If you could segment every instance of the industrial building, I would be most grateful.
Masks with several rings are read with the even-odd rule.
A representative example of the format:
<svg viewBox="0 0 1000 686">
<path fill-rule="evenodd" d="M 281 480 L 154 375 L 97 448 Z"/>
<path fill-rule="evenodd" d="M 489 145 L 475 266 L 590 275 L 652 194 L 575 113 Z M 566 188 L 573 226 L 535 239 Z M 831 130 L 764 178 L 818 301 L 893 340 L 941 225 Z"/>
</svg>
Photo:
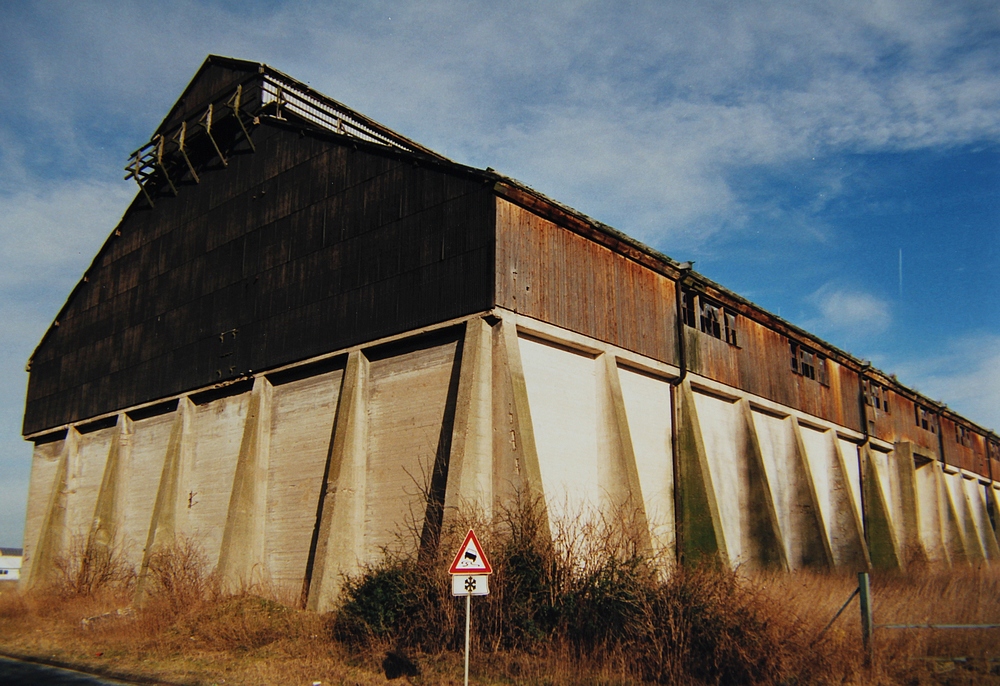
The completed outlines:
<svg viewBox="0 0 1000 686">
<path fill-rule="evenodd" d="M 209 56 L 152 137 L 127 163 L 138 192 L 32 355 L 23 434 L 34 443 L 22 583 L 41 583 L 74 540 L 86 539 L 89 550 L 118 545 L 143 575 L 152 552 L 182 536 L 198 541 L 222 577 L 234 583 L 260 580 L 300 595 L 312 610 L 330 608 L 344 576 L 375 559 L 407 529 L 419 533 L 413 545 L 433 547 L 443 521 L 466 508 L 489 514 L 518 496 L 539 500 L 550 522 L 597 513 L 639 521 L 642 543 L 671 564 L 713 556 L 748 568 L 819 569 L 996 564 L 1000 455 L 998 436 L 639 242 L 499 174 L 454 163 L 264 64 Z"/>
</svg>

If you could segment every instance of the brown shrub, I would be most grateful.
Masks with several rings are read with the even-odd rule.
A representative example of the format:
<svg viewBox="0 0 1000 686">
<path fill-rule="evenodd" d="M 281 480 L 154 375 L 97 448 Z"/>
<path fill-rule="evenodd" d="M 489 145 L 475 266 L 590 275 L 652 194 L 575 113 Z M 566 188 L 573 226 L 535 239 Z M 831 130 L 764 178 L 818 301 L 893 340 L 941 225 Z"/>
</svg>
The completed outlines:
<svg viewBox="0 0 1000 686">
<path fill-rule="evenodd" d="M 93 597 L 99 594 L 106 594 L 122 598 L 130 596 L 134 589 L 136 574 L 134 567 L 129 563 L 121 545 L 114 541 L 104 545 L 95 545 L 82 536 L 72 537 L 68 551 L 55 557 L 53 561 L 53 573 L 49 578 L 48 591 L 63 597 Z"/>
<path fill-rule="evenodd" d="M 218 596 L 220 592 L 218 581 L 209 575 L 207 556 L 196 542 L 187 538 L 178 538 L 173 544 L 158 547 L 150 556 L 142 587 L 142 603 L 176 615 L 198 608 L 207 600 Z"/>
</svg>

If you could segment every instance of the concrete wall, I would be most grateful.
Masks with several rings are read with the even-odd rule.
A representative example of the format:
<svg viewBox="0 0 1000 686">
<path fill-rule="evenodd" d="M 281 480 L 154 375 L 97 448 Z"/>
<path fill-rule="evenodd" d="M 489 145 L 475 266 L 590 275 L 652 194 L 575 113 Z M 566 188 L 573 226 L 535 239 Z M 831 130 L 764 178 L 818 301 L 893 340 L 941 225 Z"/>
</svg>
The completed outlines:
<svg viewBox="0 0 1000 686">
<path fill-rule="evenodd" d="M 376 560 L 385 549 L 406 552 L 434 549 L 441 527 L 464 511 L 489 516 L 519 496 L 542 504 L 549 531 L 598 519 L 634 526 L 638 542 L 669 565 L 714 556 L 749 569 L 904 567 L 913 563 L 990 564 L 999 560 L 993 510 L 1000 486 L 941 462 L 925 448 L 906 443 L 893 445 L 646 357 L 506 310 L 495 310 L 257 375 L 243 382 L 120 411 L 35 446 L 27 515 L 23 583 L 43 582 L 60 556 L 98 546 L 114 546 L 140 571 L 140 593 L 152 553 L 182 537 L 196 541 L 227 584 L 261 583 L 317 611 L 331 608 L 345 576 Z"/>
</svg>

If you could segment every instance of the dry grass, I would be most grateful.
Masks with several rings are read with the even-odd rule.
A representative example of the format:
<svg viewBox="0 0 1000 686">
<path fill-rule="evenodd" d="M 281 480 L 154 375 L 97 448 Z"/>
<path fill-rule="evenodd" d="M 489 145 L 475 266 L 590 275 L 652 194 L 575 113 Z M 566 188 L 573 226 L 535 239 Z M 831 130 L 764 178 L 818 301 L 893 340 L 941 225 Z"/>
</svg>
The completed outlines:
<svg viewBox="0 0 1000 686">
<path fill-rule="evenodd" d="M 764 577 L 753 580 L 776 603 L 780 603 L 801 622 L 803 633 L 813 644 L 802 672 L 818 683 L 862 682 L 866 683 L 905 684 L 1000 683 L 1000 629 L 968 630 L 892 629 L 877 627 L 874 638 L 874 665 L 871 671 L 864 670 L 858 601 L 854 600 L 831 628 L 819 640 L 815 638 L 858 584 L 856 575 L 829 575 L 800 572 L 795 574 Z M 872 575 L 873 616 L 876 624 L 1000 624 L 1000 569 L 962 567 L 951 569 L 920 569 L 904 575 L 896 573 L 876 573 Z"/>
<path fill-rule="evenodd" d="M 856 600 L 826 634 L 817 636 L 857 584 L 856 576 L 808 573 L 752 575 L 709 567 L 663 574 L 617 526 L 558 527 L 554 545 L 541 535 L 541 523 L 531 507 L 519 507 L 478 528 L 495 566 L 490 596 L 473 599 L 474 652 L 473 681 L 478 684 L 841 684 L 1000 684 L 1000 631 L 877 630 L 874 667 L 864 667 Z M 32 593 L 0 591 L 0 651 L 65 663 L 111 676 L 156 678 L 161 683 L 192 684 L 384 684 L 381 662 L 388 650 L 407 652 L 420 664 L 422 674 L 411 679 L 414 684 L 460 684 L 464 602 L 451 598 L 445 561 L 392 555 L 347 584 L 340 611 L 327 616 L 307 613 L 260 587 L 223 594 L 196 545 L 181 541 L 151 558 L 141 605 L 120 614 L 134 588 L 134 574 L 111 575 L 103 584 L 80 583 L 73 575 Z M 873 577 L 875 622 L 1000 623 L 1000 570 L 965 568 Z M 442 531 L 442 551 L 456 548 L 455 534 Z"/>
</svg>

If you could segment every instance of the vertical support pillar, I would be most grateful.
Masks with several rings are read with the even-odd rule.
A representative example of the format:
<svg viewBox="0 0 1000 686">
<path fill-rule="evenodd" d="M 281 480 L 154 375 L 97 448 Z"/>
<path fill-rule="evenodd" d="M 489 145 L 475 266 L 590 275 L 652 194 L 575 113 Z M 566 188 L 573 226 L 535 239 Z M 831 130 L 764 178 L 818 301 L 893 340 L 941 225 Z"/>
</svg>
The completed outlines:
<svg viewBox="0 0 1000 686">
<path fill-rule="evenodd" d="M 919 501 L 912 444 L 908 442 L 897 442 L 894 447 L 893 458 L 900 487 L 900 509 L 903 521 L 901 522 L 902 534 L 900 542 L 902 560 L 904 564 L 927 561 L 928 557 L 920 536 L 919 527 L 921 505 Z"/>
<path fill-rule="evenodd" d="M 151 558 L 159 548 L 172 546 L 175 542 L 178 504 L 183 457 L 186 445 L 190 442 L 190 428 L 193 411 L 193 404 L 189 398 L 183 397 L 179 401 L 169 439 L 160 478 L 136 586 L 136 602 L 141 604 L 147 592 L 149 567 Z"/>
<path fill-rule="evenodd" d="M 763 568 L 776 568 L 787 571 L 789 567 L 786 542 L 774 502 L 772 490 L 765 466 L 764 460 L 753 417 L 753 411 L 748 401 L 744 397 L 738 401 L 744 421 L 747 439 L 745 448 L 748 470 L 748 478 L 752 554 L 755 564 Z"/>
<path fill-rule="evenodd" d="M 55 560 L 63 551 L 67 538 L 66 523 L 68 470 L 77 457 L 80 434 L 75 427 L 69 427 L 57 464 L 44 519 L 40 531 L 27 581 L 25 587 L 29 589 L 45 583 L 51 576 Z"/>
<path fill-rule="evenodd" d="M 626 411 L 616 356 L 607 351 L 598 358 L 598 378 L 600 382 L 600 397 L 599 406 L 603 409 L 599 431 L 600 441 L 603 447 L 599 469 L 602 491 L 608 498 L 605 509 L 614 521 L 626 522 L 631 528 L 627 533 L 645 554 L 652 553 L 652 541 Z"/>
<path fill-rule="evenodd" d="M 984 546 L 983 538 L 979 534 L 977 520 L 973 511 L 974 506 L 969 496 L 964 483 L 965 476 L 960 474 L 958 478 L 964 480 L 959 482 L 959 488 L 961 492 L 961 497 L 956 505 L 964 522 L 966 548 L 970 561 L 974 564 L 979 564 L 987 561 L 988 557 L 987 551 Z"/>
<path fill-rule="evenodd" d="M 986 540 L 987 554 L 988 558 L 994 563 L 1000 563 L 1000 537 L 996 534 L 995 524 L 996 492 L 991 483 L 984 485 L 984 517 L 983 521 L 985 526 L 984 536 Z"/>
<path fill-rule="evenodd" d="M 832 545 L 821 508 L 818 494 L 810 462 L 802 435 L 802 430 L 797 418 L 793 416 L 789 418 L 791 424 L 802 482 L 797 487 L 801 495 L 804 490 L 805 498 L 799 498 L 808 504 L 808 508 L 811 512 L 811 516 L 807 515 L 804 523 L 807 528 L 804 533 L 808 541 L 803 547 L 810 551 L 807 556 L 813 564 L 824 564 L 828 569 L 832 569 L 835 564 Z M 817 540 L 820 544 L 820 551 L 815 550 Z"/>
<path fill-rule="evenodd" d="M 997 538 L 994 531 L 990 515 L 991 504 L 990 500 L 991 496 L 990 492 L 992 489 L 989 484 L 983 485 L 981 483 L 979 487 L 984 489 L 984 498 L 980 505 L 982 508 L 982 516 L 978 521 L 983 524 L 982 538 L 984 545 L 984 551 L 987 561 L 994 563 L 1000 562 L 1000 542 Z"/>
<path fill-rule="evenodd" d="M 462 358 L 449 460 L 444 506 L 444 528 L 448 528 L 457 516 L 465 510 L 489 519 L 492 515 L 493 491 L 492 341 L 490 325 L 481 317 L 467 321 L 462 351 Z"/>
<path fill-rule="evenodd" d="M 689 381 L 685 380 L 678 389 L 677 452 L 675 458 L 678 468 L 678 477 L 675 481 L 676 492 L 675 496 L 680 516 L 680 554 L 682 564 L 693 565 L 706 558 L 718 560 L 726 564 L 730 563 L 724 533 L 694 399 L 694 394 Z"/>
<path fill-rule="evenodd" d="M 942 464 L 938 463 L 936 467 L 939 484 L 939 491 L 942 503 L 942 536 L 944 540 L 945 549 L 952 565 L 965 565 L 971 562 L 971 556 L 963 525 L 960 518 L 961 514 L 954 500 L 948 481 L 950 475 L 944 472 Z"/>
<path fill-rule="evenodd" d="M 900 569 L 901 565 L 898 540 L 892 522 L 878 467 L 871 454 L 872 449 L 867 443 L 861 447 L 862 461 L 862 486 L 867 512 L 869 550 L 873 567 L 885 569 Z"/>
<path fill-rule="evenodd" d="M 830 432 L 837 467 L 841 476 L 843 487 L 846 493 L 850 516 L 850 520 L 853 524 L 853 531 L 855 538 L 857 562 L 865 569 L 870 569 L 872 565 L 866 538 L 860 505 L 857 501 L 849 478 L 845 459 L 839 441 L 835 432 Z"/>
<path fill-rule="evenodd" d="M 364 526 L 368 437 L 367 419 L 369 386 L 369 362 L 361 351 L 350 352 L 344 374 L 335 422 L 332 448 L 324 485 L 325 496 L 317 524 L 318 530 L 315 554 L 306 602 L 307 610 L 323 612 L 332 608 L 339 593 L 344 576 L 360 569 L 364 555 Z"/>
<path fill-rule="evenodd" d="M 505 507 L 511 505 L 511 499 L 521 500 L 521 505 L 532 508 L 539 519 L 540 533 L 544 540 L 551 540 L 551 531 L 530 410 L 515 321 L 512 317 L 504 316 L 494 331 L 494 475 L 494 488 L 495 500 L 499 494 L 500 506 Z"/>
<path fill-rule="evenodd" d="M 120 482 L 122 478 L 123 466 L 127 461 L 131 446 L 132 421 L 123 413 L 118 415 L 116 432 L 111 443 L 88 537 L 86 555 L 107 555 L 111 553 L 113 546 L 120 542 L 117 538 L 117 527 L 122 494 Z"/>
<path fill-rule="evenodd" d="M 250 399 L 233 482 L 221 547 L 218 570 L 221 579 L 228 588 L 233 589 L 267 579 L 268 571 L 264 551 L 264 543 L 267 497 L 267 483 L 270 447 L 272 386 L 264 376 L 255 378 Z"/>
</svg>

